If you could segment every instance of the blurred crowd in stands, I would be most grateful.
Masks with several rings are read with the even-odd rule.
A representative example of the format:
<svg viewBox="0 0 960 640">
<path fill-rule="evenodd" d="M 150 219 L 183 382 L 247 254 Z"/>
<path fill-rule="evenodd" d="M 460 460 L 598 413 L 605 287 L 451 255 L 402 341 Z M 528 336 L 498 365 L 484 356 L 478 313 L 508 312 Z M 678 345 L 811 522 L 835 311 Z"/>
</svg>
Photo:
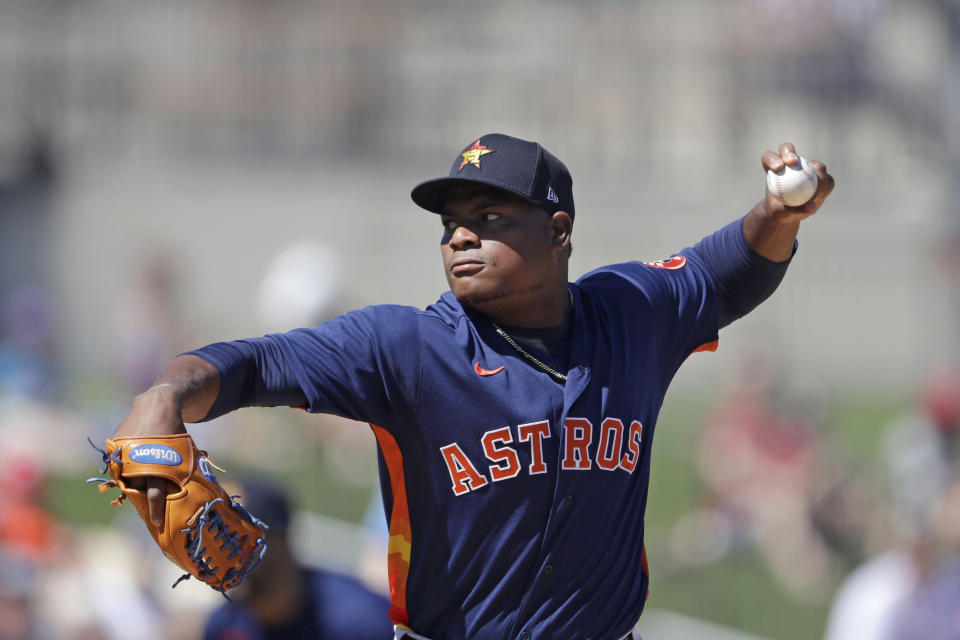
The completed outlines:
<svg viewBox="0 0 960 640">
<path fill-rule="evenodd" d="M 814 602 L 835 591 L 823 640 L 943 640 L 960 638 L 960 367 L 942 368 L 932 372 L 918 384 L 906 409 L 887 424 L 868 425 L 877 432 L 867 439 L 875 449 L 857 455 L 836 438 L 826 400 L 799 395 L 787 386 L 771 357 L 759 356 L 746 359 L 742 370 L 731 376 L 728 387 L 707 415 L 695 456 L 703 491 L 701 505 L 677 521 L 670 539 L 674 562 L 689 566 L 710 564 L 738 554 L 759 554 L 777 586 L 798 602 Z"/>
</svg>

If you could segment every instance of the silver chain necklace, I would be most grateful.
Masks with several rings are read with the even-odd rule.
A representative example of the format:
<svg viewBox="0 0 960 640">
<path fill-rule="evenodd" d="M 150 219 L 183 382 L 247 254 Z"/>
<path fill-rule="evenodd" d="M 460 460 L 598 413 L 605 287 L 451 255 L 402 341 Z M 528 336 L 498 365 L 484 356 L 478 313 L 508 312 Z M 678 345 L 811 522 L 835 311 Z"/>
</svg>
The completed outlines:
<svg viewBox="0 0 960 640">
<path fill-rule="evenodd" d="M 491 323 L 498 334 L 523 357 L 539 368 L 547 373 L 560 382 L 566 382 L 567 376 L 544 363 L 521 347 L 516 341 L 495 322 L 491 319 Z M 572 292 L 568 291 L 571 308 L 573 308 L 573 299 Z"/>
</svg>

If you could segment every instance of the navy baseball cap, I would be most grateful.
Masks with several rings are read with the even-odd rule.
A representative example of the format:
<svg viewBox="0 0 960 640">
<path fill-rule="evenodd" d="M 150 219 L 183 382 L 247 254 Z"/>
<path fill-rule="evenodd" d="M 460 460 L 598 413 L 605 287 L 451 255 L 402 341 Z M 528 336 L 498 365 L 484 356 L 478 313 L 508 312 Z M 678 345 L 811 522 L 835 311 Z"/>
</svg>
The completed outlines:
<svg viewBox="0 0 960 640">
<path fill-rule="evenodd" d="M 462 150 L 455 159 L 447 177 L 438 178 L 421 183 L 412 190 L 411 197 L 418 206 L 435 213 L 441 213 L 449 190 L 457 186 L 472 184 L 485 184 L 508 192 L 551 213 L 564 211 L 574 218 L 574 204 L 572 192 L 572 178 L 566 166 L 538 143 L 496 133 L 492 133 L 478 138 Z"/>
</svg>

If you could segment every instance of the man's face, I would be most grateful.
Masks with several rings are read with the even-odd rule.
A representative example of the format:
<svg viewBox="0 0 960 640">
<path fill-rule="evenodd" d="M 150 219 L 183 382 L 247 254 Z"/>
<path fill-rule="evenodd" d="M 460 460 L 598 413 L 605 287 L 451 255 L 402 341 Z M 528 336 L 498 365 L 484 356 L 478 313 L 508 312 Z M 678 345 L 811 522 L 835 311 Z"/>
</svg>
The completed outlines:
<svg viewBox="0 0 960 640">
<path fill-rule="evenodd" d="M 550 214 L 504 191 L 480 185 L 452 188 L 440 217 L 444 228 L 441 244 L 445 275 L 451 290 L 459 301 L 475 307 L 496 301 L 512 303 L 535 299 L 538 292 L 555 276 L 557 259 Z"/>
</svg>

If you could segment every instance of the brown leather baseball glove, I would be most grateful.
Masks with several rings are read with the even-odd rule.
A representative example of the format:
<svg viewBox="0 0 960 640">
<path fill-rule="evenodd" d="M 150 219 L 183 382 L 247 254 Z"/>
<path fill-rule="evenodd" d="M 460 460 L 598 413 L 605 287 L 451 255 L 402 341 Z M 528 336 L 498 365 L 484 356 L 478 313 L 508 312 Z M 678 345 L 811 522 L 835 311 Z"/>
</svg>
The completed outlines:
<svg viewBox="0 0 960 640">
<path fill-rule="evenodd" d="M 167 558 L 187 572 L 173 586 L 192 576 L 225 595 L 227 590 L 238 585 L 258 564 L 266 551 L 265 532 L 266 525 L 251 514 L 221 487 L 213 473 L 213 466 L 205 452 L 198 449 L 188 433 L 164 436 L 122 437 L 106 440 L 105 449 L 98 449 L 103 457 L 104 467 L 101 472 L 109 472 L 111 479 L 93 477 L 87 482 L 100 481 L 99 490 L 103 492 L 118 486 L 123 493 L 111 503 L 119 507 L 126 498 L 133 503 L 154 539 Z M 164 525 L 159 529 L 152 524 L 149 515 L 146 491 L 132 487 L 134 478 L 159 477 L 170 481 L 179 489 L 167 494 Z"/>
</svg>

